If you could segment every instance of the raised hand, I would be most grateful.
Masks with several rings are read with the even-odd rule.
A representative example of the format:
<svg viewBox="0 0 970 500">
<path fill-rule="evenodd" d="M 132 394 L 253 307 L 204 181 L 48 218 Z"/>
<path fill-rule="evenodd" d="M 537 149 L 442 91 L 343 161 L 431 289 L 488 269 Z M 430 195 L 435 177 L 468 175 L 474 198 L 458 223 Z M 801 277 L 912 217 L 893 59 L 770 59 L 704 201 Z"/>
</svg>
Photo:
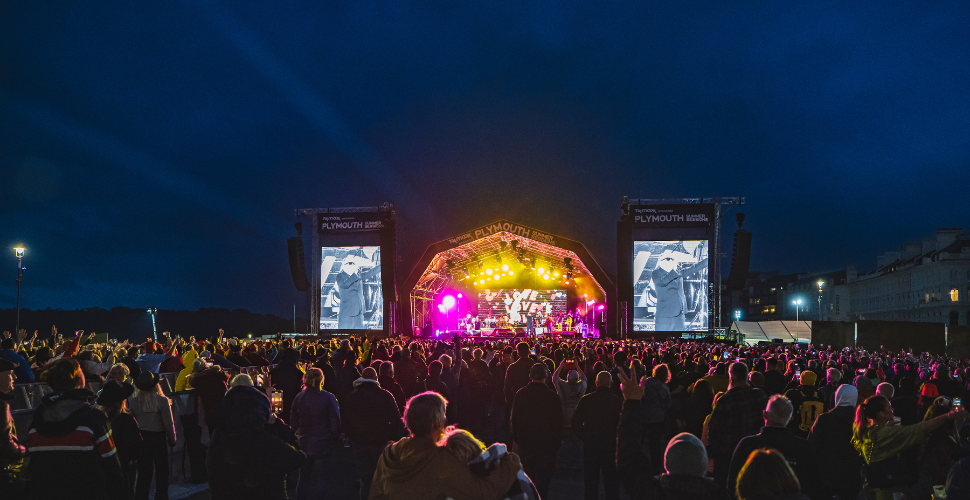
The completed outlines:
<svg viewBox="0 0 970 500">
<path fill-rule="evenodd" d="M 620 382 L 621 390 L 625 400 L 640 400 L 643 396 L 645 388 L 645 384 L 647 377 L 643 377 L 638 383 L 636 375 L 631 363 L 630 372 L 631 370 L 632 377 L 627 376 L 622 369 L 617 369 L 617 376 Z"/>
</svg>

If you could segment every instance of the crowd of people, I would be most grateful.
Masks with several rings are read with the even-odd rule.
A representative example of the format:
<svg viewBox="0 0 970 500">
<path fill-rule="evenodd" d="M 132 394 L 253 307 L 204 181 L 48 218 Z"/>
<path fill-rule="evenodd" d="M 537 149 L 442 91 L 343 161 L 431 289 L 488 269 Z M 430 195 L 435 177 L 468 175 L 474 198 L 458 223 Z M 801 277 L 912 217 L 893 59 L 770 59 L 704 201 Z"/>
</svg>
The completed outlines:
<svg viewBox="0 0 970 500">
<path fill-rule="evenodd" d="M 961 401 L 968 389 L 968 361 L 937 354 L 782 344 L 747 346 L 715 342 L 575 339 L 466 340 L 457 335 L 446 340 L 366 339 L 296 339 L 252 340 L 226 337 L 222 331 L 206 340 L 166 335 L 164 343 L 94 343 L 89 335 L 40 340 L 21 331 L 0 340 L 0 403 L 5 439 L 0 444 L 0 498 L 67 498 L 85 492 L 89 498 L 134 499 L 167 499 L 170 449 L 182 441 L 194 482 L 208 482 L 212 499 L 268 498 L 477 499 L 548 499 L 563 442 L 582 443 L 584 497 L 617 499 L 622 488 L 632 499 L 926 499 L 946 491 L 950 498 L 970 498 L 970 433 Z M 36 409 L 25 440 L 19 439 L 8 406 L 15 384 L 46 383 L 51 391 Z M 159 380 L 178 372 L 173 389 L 191 402 L 176 413 Z M 350 463 L 355 474 L 333 474 Z M 91 380 L 101 382 L 98 394 L 88 389 Z"/>
</svg>

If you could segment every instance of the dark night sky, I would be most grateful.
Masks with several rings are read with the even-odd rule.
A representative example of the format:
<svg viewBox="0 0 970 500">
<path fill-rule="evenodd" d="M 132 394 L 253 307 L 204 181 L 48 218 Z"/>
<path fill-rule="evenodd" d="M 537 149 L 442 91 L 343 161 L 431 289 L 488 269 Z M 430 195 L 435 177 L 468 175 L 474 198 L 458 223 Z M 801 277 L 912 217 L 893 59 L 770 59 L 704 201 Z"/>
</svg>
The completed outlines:
<svg viewBox="0 0 970 500">
<path fill-rule="evenodd" d="M 399 238 L 407 267 L 427 244 L 502 217 L 584 242 L 606 269 L 615 272 L 615 229 L 620 197 L 746 196 L 747 227 L 755 233 L 752 269 L 790 271 L 834 269 L 855 261 L 863 271 L 873 268 L 876 254 L 933 233 L 936 227 L 970 227 L 970 35 L 970 2 L 821 5 L 817 2 L 763 2 L 761 7 L 699 2 L 481 2 L 427 1 L 256 2 L 197 0 L 169 2 L 39 2 L 11 0 L 0 5 L 0 245 L 28 247 L 23 307 L 230 307 L 286 315 L 301 298 L 290 282 L 285 247 L 297 207 L 362 206 L 392 201 L 401 215 Z M 13 250 L 3 250 L 0 304 L 12 308 L 15 295 Z"/>
</svg>

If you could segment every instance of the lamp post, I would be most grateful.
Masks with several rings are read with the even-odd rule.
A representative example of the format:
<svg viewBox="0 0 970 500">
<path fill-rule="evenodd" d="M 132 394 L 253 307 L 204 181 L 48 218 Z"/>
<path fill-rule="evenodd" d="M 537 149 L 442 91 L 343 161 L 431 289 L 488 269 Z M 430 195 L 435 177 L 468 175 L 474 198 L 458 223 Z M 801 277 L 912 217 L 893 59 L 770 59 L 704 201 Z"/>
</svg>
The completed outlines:
<svg viewBox="0 0 970 500">
<path fill-rule="evenodd" d="M 25 254 L 25 248 L 21 247 L 14 248 L 16 256 L 18 259 L 18 272 L 16 281 L 17 285 L 16 311 L 16 324 L 14 334 L 15 340 L 20 330 L 19 316 L 20 314 L 20 293 L 23 276 L 25 269 L 22 265 L 22 260 Z"/>
<path fill-rule="evenodd" d="M 803 299 L 800 298 L 793 300 L 793 304 L 797 305 L 796 306 L 796 322 L 798 322 L 798 315 L 800 307 L 801 303 L 802 305 L 802 300 Z"/>
<path fill-rule="evenodd" d="M 157 342 L 157 331 L 155 318 L 158 310 L 154 307 L 150 307 L 147 311 L 151 314 L 153 330 L 153 341 Z"/>
<path fill-rule="evenodd" d="M 741 317 L 741 312 L 740 310 L 736 310 L 735 309 L 734 314 L 735 321 L 739 321 Z"/>
<path fill-rule="evenodd" d="M 822 320 L 821 307 L 822 291 L 824 284 L 825 286 L 825 281 L 820 279 L 817 283 L 819 295 L 818 293 L 818 320 L 820 321 Z"/>
</svg>

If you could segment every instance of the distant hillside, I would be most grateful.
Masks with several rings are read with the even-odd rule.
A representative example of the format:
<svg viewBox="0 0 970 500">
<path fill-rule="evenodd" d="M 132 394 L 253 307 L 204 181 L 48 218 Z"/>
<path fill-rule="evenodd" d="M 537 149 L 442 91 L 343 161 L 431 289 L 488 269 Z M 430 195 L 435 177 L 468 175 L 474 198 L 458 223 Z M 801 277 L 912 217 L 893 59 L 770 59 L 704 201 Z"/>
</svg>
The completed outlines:
<svg viewBox="0 0 970 500">
<path fill-rule="evenodd" d="M 65 310 L 53 309 L 35 310 L 21 309 L 20 316 L 21 328 L 26 329 L 29 337 L 37 329 L 41 339 L 50 336 L 52 325 L 56 325 L 59 333 L 67 337 L 82 329 L 88 332 L 108 333 L 109 337 L 121 340 L 142 341 L 152 336 L 152 318 L 145 308 L 134 309 L 125 307 L 117 307 L 110 309 L 92 308 L 81 310 Z M 156 316 L 156 325 L 159 337 L 164 330 L 185 338 L 193 336 L 199 339 L 216 335 L 219 328 L 224 328 L 227 337 L 245 337 L 251 333 L 253 337 L 293 331 L 292 318 L 282 318 L 277 315 L 252 313 L 244 309 L 204 308 L 196 311 L 158 309 Z M 0 309 L 0 331 L 7 330 L 13 332 L 16 322 L 16 309 Z M 307 319 L 297 318 L 297 331 L 305 332 L 307 328 Z"/>
</svg>

